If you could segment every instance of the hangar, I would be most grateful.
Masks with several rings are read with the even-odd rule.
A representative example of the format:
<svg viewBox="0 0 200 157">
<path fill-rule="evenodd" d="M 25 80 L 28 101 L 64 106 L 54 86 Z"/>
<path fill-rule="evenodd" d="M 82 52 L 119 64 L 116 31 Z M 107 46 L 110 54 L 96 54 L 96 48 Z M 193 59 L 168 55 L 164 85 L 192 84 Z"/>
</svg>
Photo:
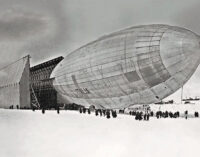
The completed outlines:
<svg viewBox="0 0 200 157">
<path fill-rule="evenodd" d="M 62 56 L 56 58 L 43 63 L 37 65 L 30 68 L 30 84 L 31 102 L 31 106 L 35 106 L 41 108 L 53 108 L 57 106 L 58 100 L 57 101 L 58 97 L 56 90 L 53 87 L 53 78 L 50 78 L 51 73 L 58 63 L 64 59 Z"/>
<path fill-rule="evenodd" d="M 30 67 L 30 57 L 28 56 L 26 56 L 0 69 L 0 107 L 3 108 L 30 108 L 30 92 L 29 88 L 30 84 L 29 79 L 30 75 L 29 71 Z"/>
<path fill-rule="evenodd" d="M 58 105 L 58 95 L 56 91 L 53 87 L 53 79 L 50 78 L 51 73 L 55 67 L 59 62 L 63 60 L 63 57 L 61 56 L 45 62 L 32 67 L 30 67 L 30 56 L 28 55 L 0 69 L 0 108 L 15 108 L 28 109 L 34 106 L 41 108 L 42 107 L 48 108 L 52 108 Z"/>
</svg>

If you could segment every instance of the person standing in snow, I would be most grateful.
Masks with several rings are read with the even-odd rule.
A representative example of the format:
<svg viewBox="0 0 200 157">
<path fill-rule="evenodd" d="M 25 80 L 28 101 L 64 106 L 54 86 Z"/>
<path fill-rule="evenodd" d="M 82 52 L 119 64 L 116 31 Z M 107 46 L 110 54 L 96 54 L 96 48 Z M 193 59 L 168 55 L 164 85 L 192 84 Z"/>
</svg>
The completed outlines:
<svg viewBox="0 0 200 157">
<path fill-rule="evenodd" d="M 45 114 L 45 109 L 46 108 L 42 107 L 42 114 Z"/>
<path fill-rule="evenodd" d="M 60 112 L 60 109 L 58 105 L 57 110 L 57 114 L 61 113 Z"/>
<path fill-rule="evenodd" d="M 195 118 L 199 117 L 199 113 L 197 112 L 195 112 L 194 116 L 195 114 Z"/>
<path fill-rule="evenodd" d="M 102 116 L 102 110 L 101 109 L 99 110 L 100 116 Z"/>
<path fill-rule="evenodd" d="M 185 114 L 185 119 L 189 118 L 188 117 L 188 111 L 186 109 Z"/>
<path fill-rule="evenodd" d="M 110 111 L 108 110 L 107 109 L 106 114 L 107 119 L 111 118 L 110 117 Z"/>
<path fill-rule="evenodd" d="M 144 121 L 148 120 L 146 119 L 147 115 L 145 112 L 144 117 Z"/>
<path fill-rule="evenodd" d="M 85 115 L 86 111 L 86 108 L 83 108 L 83 112 Z"/>
<path fill-rule="evenodd" d="M 148 112 L 147 115 L 147 121 L 149 121 L 150 114 Z"/>
<path fill-rule="evenodd" d="M 95 110 L 95 115 L 98 116 L 98 110 Z"/>
</svg>

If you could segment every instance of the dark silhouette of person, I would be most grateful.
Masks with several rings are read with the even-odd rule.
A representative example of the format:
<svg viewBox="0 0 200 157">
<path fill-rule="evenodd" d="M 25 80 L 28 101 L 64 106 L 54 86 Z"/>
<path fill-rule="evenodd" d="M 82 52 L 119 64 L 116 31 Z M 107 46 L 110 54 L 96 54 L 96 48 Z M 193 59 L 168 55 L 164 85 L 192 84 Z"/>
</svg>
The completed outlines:
<svg viewBox="0 0 200 157">
<path fill-rule="evenodd" d="M 43 106 L 42 110 L 42 114 L 45 114 L 45 108 Z"/>
<path fill-rule="evenodd" d="M 103 110 L 103 114 L 105 117 L 106 113 L 106 110 Z"/>
<path fill-rule="evenodd" d="M 106 114 L 107 119 L 111 118 L 110 117 L 110 111 L 108 110 L 107 109 Z"/>
<path fill-rule="evenodd" d="M 188 111 L 186 109 L 185 114 L 185 119 L 189 118 L 188 117 Z"/>
<path fill-rule="evenodd" d="M 95 115 L 98 116 L 98 110 L 95 110 Z"/>
<path fill-rule="evenodd" d="M 154 116 L 154 112 L 152 110 L 150 114 L 151 116 L 152 118 Z"/>
<path fill-rule="evenodd" d="M 148 120 L 147 119 L 146 117 L 148 116 L 145 114 L 144 115 L 144 121 Z"/>
<path fill-rule="evenodd" d="M 116 111 L 112 111 L 112 117 L 115 118 L 117 117 L 117 115 Z"/>
<path fill-rule="evenodd" d="M 196 118 L 199 117 L 199 113 L 198 112 L 194 112 L 196 113 L 194 114 Z"/>
<path fill-rule="evenodd" d="M 159 118 L 159 112 L 156 112 L 156 116 L 158 120 Z"/>
<path fill-rule="evenodd" d="M 86 108 L 83 108 L 83 112 L 85 115 L 86 111 Z"/>
<path fill-rule="evenodd" d="M 117 111 L 114 111 L 115 119 L 117 116 Z"/>
<path fill-rule="evenodd" d="M 149 121 L 149 119 L 150 115 L 148 113 L 147 115 L 147 121 Z"/>
<path fill-rule="evenodd" d="M 102 116 L 102 110 L 99 110 L 100 116 Z"/>
<path fill-rule="evenodd" d="M 79 111 L 81 115 L 82 113 L 82 108 L 79 108 Z"/>
<path fill-rule="evenodd" d="M 60 109 L 58 105 L 57 110 L 57 114 L 61 113 L 60 112 Z"/>
<path fill-rule="evenodd" d="M 35 106 L 32 106 L 32 111 L 35 111 Z"/>
</svg>

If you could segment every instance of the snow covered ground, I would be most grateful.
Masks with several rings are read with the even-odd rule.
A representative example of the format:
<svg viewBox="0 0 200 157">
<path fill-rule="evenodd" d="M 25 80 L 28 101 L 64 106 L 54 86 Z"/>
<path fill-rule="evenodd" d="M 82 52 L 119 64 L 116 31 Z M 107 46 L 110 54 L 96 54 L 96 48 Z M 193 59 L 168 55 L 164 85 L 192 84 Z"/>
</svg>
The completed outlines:
<svg viewBox="0 0 200 157">
<path fill-rule="evenodd" d="M 200 118 L 193 118 L 186 120 L 182 118 L 178 119 L 159 119 L 151 118 L 149 122 L 143 121 L 135 121 L 133 116 L 126 115 L 120 115 L 115 119 L 107 119 L 103 117 L 96 117 L 93 112 L 91 115 L 83 114 L 72 111 L 62 111 L 59 115 L 54 111 L 48 111 L 42 116 L 41 111 L 31 112 L 33 111 L 3 110 L 0 110 L 0 156 L 3 157 L 131 157 L 135 156 L 144 157 L 186 157 L 199 156 L 200 152 Z"/>
</svg>

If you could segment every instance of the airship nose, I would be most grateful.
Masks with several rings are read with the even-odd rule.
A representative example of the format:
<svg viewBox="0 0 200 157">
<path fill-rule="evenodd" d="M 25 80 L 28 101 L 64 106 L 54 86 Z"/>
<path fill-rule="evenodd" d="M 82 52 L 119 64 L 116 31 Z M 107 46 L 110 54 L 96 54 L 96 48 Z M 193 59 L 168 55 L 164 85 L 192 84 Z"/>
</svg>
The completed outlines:
<svg viewBox="0 0 200 157">
<path fill-rule="evenodd" d="M 166 31 L 162 38 L 160 46 L 161 46 L 160 54 L 163 62 L 167 70 L 176 82 L 179 82 L 181 87 L 190 78 L 198 66 L 200 62 L 200 37 L 194 33 L 188 30 L 180 28 L 178 28 L 174 30 L 170 30 Z"/>
<path fill-rule="evenodd" d="M 182 44 L 182 52 L 185 57 L 188 58 L 192 59 L 193 57 L 196 60 L 198 60 L 200 56 L 200 37 L 194 34 L 195 33 L 191 33 L 189 34 L 184 39 L 183 37 Z"/>
</svg>

